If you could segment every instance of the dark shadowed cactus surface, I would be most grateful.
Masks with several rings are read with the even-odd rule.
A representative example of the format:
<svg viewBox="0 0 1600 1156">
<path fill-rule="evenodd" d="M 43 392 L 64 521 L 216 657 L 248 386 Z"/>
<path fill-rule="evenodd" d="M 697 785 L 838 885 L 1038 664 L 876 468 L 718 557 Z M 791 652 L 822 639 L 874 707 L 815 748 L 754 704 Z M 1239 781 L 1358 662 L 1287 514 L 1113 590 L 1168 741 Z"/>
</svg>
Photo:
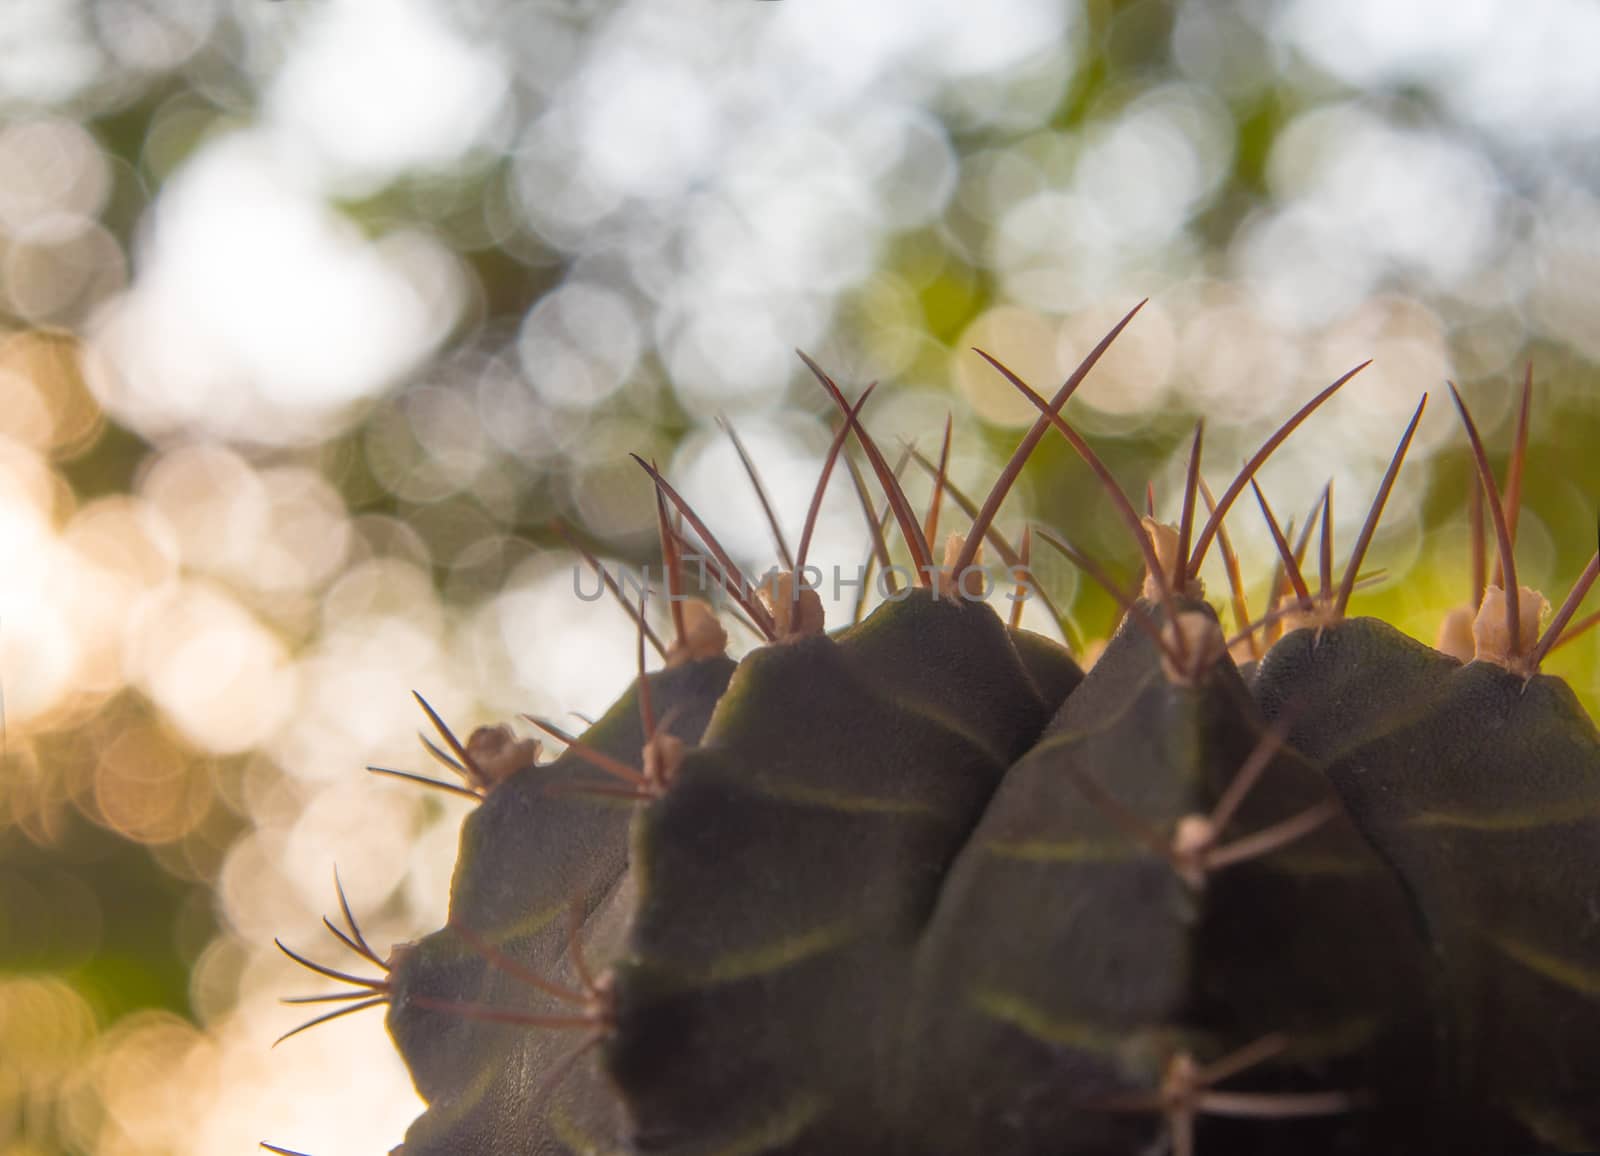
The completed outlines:
<svg viewBox="0 0 1600 1156">
<path fill-rule="evenodd" d="M 1264 459 L 1344 378 L 1288 421 L 1216 501 L 1200 479 L 1198 429 L 1178 525 L 1141 519 L 1060 411 L 1127 317 L 1051 400 L 1029 394 L 1042 413 L 983 507 L 950 490 L 940 458 L 929 515 L 919 522 L 881 453 L 824 374 L 844 419 L 817 492 L 851 437 L 874 473 L 921 580 L 852 625 L 826 633 L 815 597 L 799 588 L 806 543 L 758 599 L 703 525 L 656 473 L 668 592 L 681 597 L 681 551 L 696 542 L 766 642 L 736 665 L 704 604 L 675 602 L 666 660 L 579 737 L 553 761 L 497 728 L 448 745 L 479 805 L 464 823 L 447 927 L 380 957 L 354 926 L 334 934 L 387 974 L 370 980 L 307 964 L 357 986 L 342 1011 L 387 1002 L 389 1029 L 429 1107 L 405 1137 L 403 1156 L 975 1154 L 1500 1154 L 1600 1150 L 1600 738 L 1570 689 L 1538 668 L 1600 572 L 1599 554 L 1542 633 L 1540 597 L 1517 585 L 1512 537 L 1526 421 L 1503 496 L 1463 407 L 1500 560 L 1436 651 L 1375 620 L 1344 617 L 1364 554 L 1417 422 L 1407 430 L 1341 579 L 1332 573 L 1332 501 L 1325 498 L 1294 544 L 1257 491 L 1283 557 L 1266 619 L 1250 623 L 1235 581 L 1229 641 L 1196 576 L 1229 511 Z M 985 539 L 1013 566 L 1028 557 L 993 534 L 993 515 L 1030 451 L 1054 426 L 1091 462 L 1146 559 L 1143 591 L 1115 590 L 1125 617 L 1086 674 L 1063 646 L 1005 620 L 967 581 Z M 942 501 L 960 504 L 972 523 L 935 566 L 932 546 Z M 1303 564 L 1319 517 L 1321 566 Z"/>
</svg>

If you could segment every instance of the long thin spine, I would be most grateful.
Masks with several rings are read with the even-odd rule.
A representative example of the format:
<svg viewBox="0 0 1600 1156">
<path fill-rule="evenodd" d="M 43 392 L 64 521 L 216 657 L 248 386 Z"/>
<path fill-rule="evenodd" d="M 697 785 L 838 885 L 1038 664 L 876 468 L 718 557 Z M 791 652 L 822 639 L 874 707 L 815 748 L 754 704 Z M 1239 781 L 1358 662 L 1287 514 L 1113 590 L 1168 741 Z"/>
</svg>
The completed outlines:
<svg viewBox="0 0 1600 1156">
<path fill-rule="evenodd" d="M 1199 471 L 1204 423 L 1201 418 L 1196 424 L 1187 470 L 1177 549 L 1175 553 L 1172 583 L 1175 589 L 1181 592 L 1186 590 L 1191 575 L 1188 568 L 1188 560 L 1194 521 L 1195 502 L 1200 480 Z"/>
<path fill-rule="evenodd" d="M 1203 529 L 1195 546 L 1188 568 L 1189 573 L 1196 573 L 1221 522 L 1248 482 L 1282 442 L 1321 405 L 1370 364 L 1370 360 L 1360 364 L 1336 380 L 1308 402 L 1270 436 L 1249 460 L 1225 491 L 1216 508 Z"/>
<path fill-rule="evenodd" d="M 648 778 L 644 774 L 606 753 L 588 745 L 555 725 L 531 715 L 523 714 L 522 718 L 563 743 L 577 756 L 603 772 L 637 789 L 646 789 L 650 786 Z"/>
<path fill-rule="evenodd" d="M 1097 477 L 1112 503 L 1113 509 L 1128 528 L 1143 554 L 1147 570 L 1156 582 L 1162 604 L 1169 622 L 1177 622 L 1177 611 L 1174 591 L 1136 510 L 1101 459 L 1073 428 L 1057 413 L 1050 410 L 1049 404 L 1008 368 L 979 351 L 1007 380 L 1033 404 L 1068 441 Z M 1180 656 L 1175 662 L 1180 668 L 1186 665 L 1187 655 L 1182 653 L 1183 645 L 1181 633 L 1176 633 Z"/>
<path fill-rule="evenodd" d="M 1512 452 L 1508 465 L 1507 480 L 1504 497 L 1508 532 L 1511 543 L 1515 545 L 1520 514 L 1523 478 L 1531 420 L 1532 394 L 1532 365 L 1530 360 L 1525 369 L 1525 376 L 1520 398 L 1518 421 Z M 1497 565 L 1495 582 L 1500 585 L 1503 578 Z"/>
<path fill-rule="evenodd" d="M 1033 584 L 1030 577 L 1031 548 L 1032 538 L 1031 526 L 1025 526 L 1020 540 L 1018 554 L 1018 565 L 1016 569 L 1017 584 L 1008 624 L 1013 631 L 1020 629 L 1024 603 L 1028 590 Z"/>
<path fill-rule="evenodd" d="M 847 456 L 846 462 L 851 480 L 867 524 L 871 541 L 871 548 L 864 568 L 863 581 L 858 588 L 852 622 L 859 622 L 864 612 L 868 585 L 871 580 L 873 563 L 877 562 L 882 568 L 889 594 L 898 592 L 898 578 L 893 571 L 887 543 L 888 524 L 893 514 L 887 500 L 881 515 L 875 508 L 861 472 L 852 459 Z M 908 457 L 908 452 L 903 452 L 896 470 L 897 477 Z"/>
<path fill-rule="evenodd" d="M 1219 832 L 1227 826 L 1233 815 L 1287 739 L 1289 727 L 1286 718 L 1281 717 L 1275 725 L 1263 733 L 1243 765 L 1231 780 L 1213 808 L 1209 817 L 1212 824 Z"/>
<path fill-rule="evenodd" d="M 686 520 L 709 550 L 720 571 L 720 577 L 726 590 L 751 619 L 769 643 L 775 639 L 775 626 L 769 613 L 750 593 L 751 585 L 707 526 L 656 468 L 634 453 L 633 458 L 649 475 L 671 504 Z"/>
<path fill-rule="evenodd" d="M 1475 423 L 1453 383 L 1447 383 L 1458 412 L 1466 429 L 1480 480 L 1487 495 L 1487 504 L 1495 531 L 1504 583 L 1505 621 L 1510 655 L 1520 653 L 1520 589 L 1517 583 L 1514 554 L 1501 496 Z"/>
<path fill-rule="evenodd" d="M 454 760 L 446 756 L 424 736 L 420 736 L 425 747 L 438 758 L 458 771 L 470 784 L 486 787 L 493 780 L 476 761 L 441 717 L 418 692 L 413 691 L 413 695 L 439 734 L 446 742 L 455 756 Z"/>
<path fill-rule="evenodd" d="M 1528 657 L 1530 671 L 1537 671 L 1544 657 L 1561 641 L 1565 641 L 1563 634 L 1569 621 L 1600 575 L 1600 551 L 1596 552 Z M 1600 620 L 1600 616 L 1590 616 L 1586 621 L 1572 632 L 1574 636 Z"/>
<path fill-rule="evenodd" d="M 921 586 L 932 587 L 934 573 L 931 549 L 903 491 L 875 442 L 862 426 L 854 409 L 848 403 L 832 378 L 809 356 L 800 351 L 799 356 L 828 393 L 830 397 L 845 416 L 889 500 L 897 522 L 910 550 Z"/>
<path fill-rule="evenodd" d="M 754 462 L 732 424 L 726 418 L 719 418 L 719 424 L 727 434 L 756 495 L 774 540 L 775 546 L 786 570 L 791 572 L 795 571 L 795 560 L 789 549 L 778 518 Z"/>
<path fill-rule="evenodd" d="M 591 998 L 587 991 L 579 991 L 549 980 L 528 968 L 498 949 L 456 919 L 447 924 L 470 948 L 493 966 L 512 978 L 562 1002 L 582 1006 Z"/>
<path fill-rule="evenodd" d="M 1111 596 L 1121 610 L 1124 617 L 1130 620 L 1151 639 L 1154 644 L 1177 666 L 1181 667 L 1186 656 L 1175 651 L 1147 616 L 1139 612 L 1136 598 L 1113 581 L 1098 564 L 1069 544 L 1043 529 L 1035 528 L 1039 537 L 1063 555 Z"/>
<path fill-rule="evenodd" d="M 1424 394 L 1391 460 L 1369 511 L 1347 565 L 1334 608 L 1334 617 L 1343 617 L 1354 587 L 1356 576 L 1374 535 L 1383 511 L 1427 403 L 1428 396 Z"/>
<path fill-rule="evenodd" d="M 943 500 L 948 472 L 953 419 L 947 413 L 938 465 L 934 475 L 933 489 L 925 521 L 924 537 L 931 547 L 937 547 L 940 512 Z"/>
<path fill-rule="evenodd" d="M 324 917 L 324 922 L 330 930 L 356 952 L 383 970 L 388 971 L 388 965 L 373 950 L 363 934 L 355 917 L 339 876 L 337 866 L 334 866 L 333 873 L 336 890 L 341 909 L 354 942 L 347 938 Z"/>
<path fill-rule="evenodd" d="M 376 765 L 367 765 L 364 769 L 373 774 L 404 780 L 479 802 L 485 797 L 482 792 L 463 785 L 435 779 L 414 773 Z"/>
<path fill-rule="evenodd" d="M 1469 507 L 1471 566 L 1471 583 L 1472 587 L 1470 603 L 1475 614 L 1479 610 L 1484 596 L 1487 580 L 1486 542 L 1483 521 L 1483 491 L 1481 481 L 1474 470 L 1470 490 Z"/>
<path fill-rule="evenodd" d="M 1319 562 L 1319 581 L 1318 600 L 1325 604 L 1332 598 L 1333 546 L 1333 483 L 1331 478 L 1323 490 L 1323 515 L 1320 539 Z"/>
<path fill-rule="evenodd" d="M 640 617 L 641 630 L 638 635 L 636 662 L 642 732 L 647 743 L 652 738 L 656 729 L 656 717 L 652 700 L 652 694 L 645 661 L 645 637 L 642 627 L 644 620 L 645 596 L 641 592 Z"/>
<path fill-rule="evenodd" d="M 995 551 L 1005 565 L 1013 569 L 1028 565 L 1020 555 L 1020 551 L 1012 547 L 991 522 L 985 533 L 984 539 Z M 969 496 L 954 483 L 947 479 L 944 486 L 946 495 L 970 520 L 975 518 L 979 509 Z M 1044 591 L 1036 583 L 1029 586 L 1033 593 L 1059 622 L 1064 620 L 1060 611 Z M 933 463 L 923 454 L 908 446 L 912 459 L 926 472 L 932 474 L 935 468 Z M 1025 526 L 1024 535 L 1029 532 Z"/>
<path fill-rule="evenodd" d="M 1271 534 L 1286 576 L 1303 608 L 1312 605 L 1312 598 L 1303 576 L 1295 551 L 1291 548 L 1258 484 L 1252 479 L 1250 483 Z M 1273 590 L 1273 602 L 1277 597 L 1277 591 Z"/>
<path fill-rule="evenodd" d="M 662 489 L 658 486 L 655 491 L 659 542 L 662 554 L 664 579 L 668 592 L 668 605 L 674 629 L 675 647 L 680 652 L 687 649 L 689 642 L 682 585 L 681 558 L 678 551 L 677 540 Z"/>
<path fill-rule="evenodd" d="M 606 570 L 597 557 L 582 545 L 563 521 L 556 519 L 551 525 L 573 550 L 578 553 L 600 578 L 605 588 L 622 607 L 645 631 L 649 641 L 660 656 L 665 656 L 666 650 L 658 637 L 628 600 L 613 576 Z"/>
<path fill-rule="evenodd" d="M 797 572 L 804 567 L 820 512 L 821 505 L 834 468 L 850 433 L 851 425 L 846 420 L 832 439 L 815 487 L 805 520 L 793 569 Z M 875 382 L 868 385 L 856 401 L 853 411 L 857 416 L 876 386 Z"/>
<path fill-rule="evenodd" d="M 1250 620 L 1248 605 L 1240 564 L 1225 525 L 1219 524 L 1217 539 L 1228 581 L 1236 629 L 1242 631 Z M 1214 496 L 1204 479 L 1199 478 L 1199 486 L 1209 513 L 1215 510 L 1216 505 Z M 1254 630 L 1245 635 L 1249 642 L 1252 656 L 1259 661 L 1263 652 Z"/>
<path fill-rule="evenodd" d="M 953 569 L 958 575 L 975 560 L 979 542 L 1036 447 L 1048 431 L 1050 424 L 1048 416 L 1041 415 L 1026 433 L 988 494 L 973 521 L 973 530 Z M 1136 304 L 1101 340 L 1080 363 L 1050 400 L 1045 414 L 1057 414 L 1115 340 L 1149 300 L 1145 299 Z"/>
</svg>

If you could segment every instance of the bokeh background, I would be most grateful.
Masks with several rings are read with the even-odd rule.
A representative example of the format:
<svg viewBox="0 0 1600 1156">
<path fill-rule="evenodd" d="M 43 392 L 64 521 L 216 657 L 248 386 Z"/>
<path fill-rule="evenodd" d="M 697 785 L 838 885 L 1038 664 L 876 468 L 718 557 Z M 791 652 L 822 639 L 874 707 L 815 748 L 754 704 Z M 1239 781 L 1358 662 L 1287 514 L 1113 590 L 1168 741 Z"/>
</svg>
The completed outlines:
<svg viewBox="0 0 1600 1156">
<path fill-rule="evenodd" d="M 745 563 L 760 572 L 775 553 L 717 417 L 736 422 L 794 536 L 831 429 L 826 401 L 792 353 L 805 348 L 852 388 L 881 379 L 867 422 L 883 442 L 935 448 L 947 412 L 955 417 L 954 479 L 982 488 L 1032 414 L 968 348 L 984 346 L 1047 392 L 1126 308 L 1152 299 L 1070 408 L 1135 495 L 1150 481 L 1170 517 L 1191 422 L 1204 414 L 1214 484 L 1310 393 L 1369 356 L 1376 361 L 1288 443 L 1264 475 L 1277 509 L 1300 519 L 1331 477 L 1344 552 L 1418 396 L 1434 396 L 1371 560 L 1389 575 L 1356 603 L 1431 641 L 1444 610 L 1468 597 L 1467 456 L 1443 383 L 1460 382 L 1503 469 L 1517 381 L 1531 358 L 1538 392 L 1519 554 L 1524 578 L 1558 600 L 1593 551 L 1600 484 L 1600 11 L 1585 0 L 1353 0 L 873 0 L 11 0 L 0 6 L 0 677 L 5 719 L 0 804 L 0 1154 L 246 1154 L 263 1138 L 323 1156 L 386 1153 L 419 1106 L 374 1011 L 269 1046 L 303 1017 L 277 998 L 323 990 L 273 949 L 272 938 L 347 966 L 317 918 L 335 911 L 334 864 L 369 937 L 382 948 L 441 924 L 459 823 L 471 803 L 362 773 L 369 762 L 425 772 L 413 687 L 458 725 L 603 708 L 630 677 L 633 630 L 617 607 L 574 597 L 572 555 L 548 527 L 558 517 L 619 564 L 654 559 L 652 496 L 627 452 L 657 457 Z M 1012 536 L 1028 516 L 1058 526 L 1126 578 L 1135 556 L 1080 464 L 1047 442 L 1001 522 Z M 854 569 L 868 545 L 855 497 L 842 481 L 831 488 L 814 557 Z M 1112 605 L 1056 559 L 1041 560 L 1040 578 L 1071 615 L 1075 642 L 1105 633 Z M 1258 599 L 1271 563 L 1259 514 L 1243 503 L 1229 522 Z M 1593 703 L 1597 649 L 1586 637 L 1550 661 Z"/>
</svg>

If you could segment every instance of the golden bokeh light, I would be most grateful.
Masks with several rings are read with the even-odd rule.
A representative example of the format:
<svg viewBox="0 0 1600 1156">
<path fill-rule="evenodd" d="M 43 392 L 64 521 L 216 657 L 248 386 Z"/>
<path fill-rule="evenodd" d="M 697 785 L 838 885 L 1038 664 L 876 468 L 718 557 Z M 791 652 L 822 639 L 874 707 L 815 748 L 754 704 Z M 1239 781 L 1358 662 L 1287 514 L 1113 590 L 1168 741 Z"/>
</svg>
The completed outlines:
<svg viewBox="0 0 1600 1156">
<path fill-rule="evenodd" d="M 1518 537 L 1523 569 L 1555 593 L 1593 548 L 1600 261 L 1600 172 L 1591 163 L 1598 73 L 1579 51 L 1596 22 L 1577 3 L 1434 23 L 1385 4 L 1174 5 L 1171 29 L 1134 6 L 1010 0 L 970 11 L 952 3 L 715 5 L 609 0 L 594 21 L 510 1 L 1 4 L 0 102 L 0 1156 L 219 1156 L 269 1140 L 322 1156 L 370 1156 L 395 1145 L 420 1104 L 375 1011 L 270 1047 L 297 1019 L 277 998 L 309 989 L 271 940 L 321 950 L 334 866 L 379 950 L 442 925 L 466 801 L 364 773 L 368 763 L 448 777 L 418 744 L 418 690 L 455 728 L 604 709 L 634 674 L 635 626 L 608 600 L 578 599 L 594 582 L 550 525 L 561 518 L 616 568 L 654 562 L 655 502 L 629 452 L 658 460 L 754 573 L 778 555 L 716 417 L 729 416 L 754 451 L 792 544 L 837 419 L 792 350 L 811 352 L 851 393 L 882 380 L 861 420 L 884 447 L 934 449 L 953 420 L 952 479 L 980 490 L 1037 414 L 970 346 L 982 347 L 1048 394 L 1135 300 L 1151 298 L 1070 405 L 1132 495 L 1150 480 L 1164 514 L 1181 493 L 1183 431 L 1205 414 L 1207 476 L 1228 474 L 1304 398 L 1368 356 L 1375 362 L 1262 472 L 1280 514 L 1300 521 L 1331 477 L 1345 543 L 1423 389 L 1434 393 L 1372 555 L 1389 577 L 1359 597 L 1423 639 L 1467 589 L 1466 462 L 1442 382 L 1459 380 L 1502 468 L 1525 358 L 1534 358 L 1538 456 Z M 857 498 L 841 470 L 823 499 L 812 558 L 852 578 L 869 542 Z M 1077 518 L 1061 484 L 1078 466 L 1058 443 L 1019 483 L 995 527 Z M 1228 523 L 1255 595 L 1275 560 L 1269 533 L 1246 499 Z M 1600 696 L 1600 643 L 1591 637 L 1551 658 L 1582 696 Z M 1064 563 L 1038 568 L 1063 606 L 1099 597 Z M 930 480 L 912 466 L 906 488 L 924 502 Z M 824 595 L 835 624 L 855 599 Z M 1036 603 L 1024 622 L 1059 630 Z"/>
<path fill-rule="evenodd" d="M 188 753 L 147 724 L 133 724 L 103 748 L 95 775 L 95 801 L 101 820 L 124 837 L 140 843 L 172 843 L 194 830 L 204 819 L 213 801 L 208 766 L 194 764 Z"/>
<path fill-rule="evenodd" d="M 213 753 L 239 753 L 257 746 L 276 733 L 292 709 L 297 693 L 297 673 L 280 638 L 225 591 L 204 581 L 191 578 L 157 594 L 140 606 L 128 639 L 130 680 L 149 696 L 195 748 Z"/>
<path fill-rule="evenodd" d="M 123 1018 L 100 1039 L 91 1069 L 94 1088 L 102 1107 L 103 1121 L 99 1143 L 101 1152 L 140 1153 L 166 1151 L 189 1144 L 200 1106 L 214 1100 L 220 1091 L 217 1046 L 187 1020 L 165 1012 L 144 1012 Z"/>
<path fill-rule="evenodd" d="M 97 1025 L 92 1007 L 69 983 L 57 977 L 0 976 L 0 1036 L 7 1044 L 0 1052 L 0 1150 L 7 1152 L 47 1151 L 52 1142 L 56 1095 L 93 1054 Z"/>
<path fill-rule="evenodd" d="M 0 433 L 57 459 L 70 459 L 90 447 L 103 429 L 105 417 L 87 387 L 81 369 L 81 349 L 77 337 L 62 331 L 23 330 L 0 337 L 0 388 L 8 403 L 0 409 Z"/>
</svg>

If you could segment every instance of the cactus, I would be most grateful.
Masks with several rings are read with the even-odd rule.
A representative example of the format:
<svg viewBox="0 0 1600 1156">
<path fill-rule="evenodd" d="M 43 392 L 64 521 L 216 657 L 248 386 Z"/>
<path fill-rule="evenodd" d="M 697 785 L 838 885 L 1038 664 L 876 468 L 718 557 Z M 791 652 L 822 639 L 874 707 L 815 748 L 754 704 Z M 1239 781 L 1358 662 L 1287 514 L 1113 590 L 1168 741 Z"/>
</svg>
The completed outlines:
<svg viewBox="0 0 1600 1156">
<path fill-rule="evenodd" d="M 1331 494 L 1293 544 L 1256 488 L 1282 560 L 1267 617 L 1251 623 L 1223 522 L 1271 451 L 1354 374 L 1332 383 L 1279 429 L 1216 500 L 1200 476 L 1202 428 L 1196 427 L 1179 525 L 1142 518 L 1061 411 L 1135 308 L 1048 401 L 993 363 L 1041 412 L 985 501 L 973 503 L 946 478 L 950 431 L 937 463 L 911 452 L 934 477 L 932 510 L 919 522 L 887 461 L 827 373 L 808 363 L 843 415 L 799 545 L 757 591 L 653 465 L 673 637 L 662 645 L 637 604 L 639 680 L 602 718 L 577 737 L 537 722 L 567 747 L 553 762 L 505 728 L 480 728 L 464 744 L 431 715 L 477 807 L 464 824 L 447 927 L 381 957 L 364 939 L 339 891 L 347 928 L 328 929 L 382 975 L 368 979 L 289 952 L 319 974 L 354 986 L 323 1019 L 378 1005 L 428 1107 L 404 1139 L 403 1154 L 908 1154 L 1507 1153 L 1600 1147 L 1600 737 L 1569 688 L 1538 670 L 1600 571 L 1599 552 L 1543 634 L 1534 629 L 1540 598 L 1517 584 L 1512 540 L 1527 418 L 1503 498 L 1467 410 L 1456 397 L 1496 536 L 1500 571 L 1444 631 L 1460 654 L 1440 653 L 1375 620 L 1345 617 L 1361 565 L 1423 409 L 1407 427 L 1341 577 L 1334 574 Z M 884 492 L 919 580 L 861 621 L 829 634 L 803 573 L 821 493 L 852 437 Z M 1030 453 L 1054 428 L 1086 459 L 1146 560 L 1143 588 L 1127 592 L 1069 544 L 1038 528 L 1015 549 L 993 532 L 993 518 Z M 973 587 L 983 543 L 1024 572 L 1035 537 L 1062 550 L 1123 604 L 1122 624 L 1086 674 L 1064 647 L 1000 617 Z M 735 665 L 711 609 L 683 596 L 681 550 L 698 537 L 739 612 L 768 640 Z M 1227 640 L 1197 574 L 1213 542 L 1227 559 L 1239 637 Z M 972 520 L 934 564 L 939 508 L 948 499 Z M 1320 580 L 1314 590 L 1301 564 L 1319 519 Z M 646 672 L 646 641 L 663 651 L 663 669 Z"/>
</svg>

